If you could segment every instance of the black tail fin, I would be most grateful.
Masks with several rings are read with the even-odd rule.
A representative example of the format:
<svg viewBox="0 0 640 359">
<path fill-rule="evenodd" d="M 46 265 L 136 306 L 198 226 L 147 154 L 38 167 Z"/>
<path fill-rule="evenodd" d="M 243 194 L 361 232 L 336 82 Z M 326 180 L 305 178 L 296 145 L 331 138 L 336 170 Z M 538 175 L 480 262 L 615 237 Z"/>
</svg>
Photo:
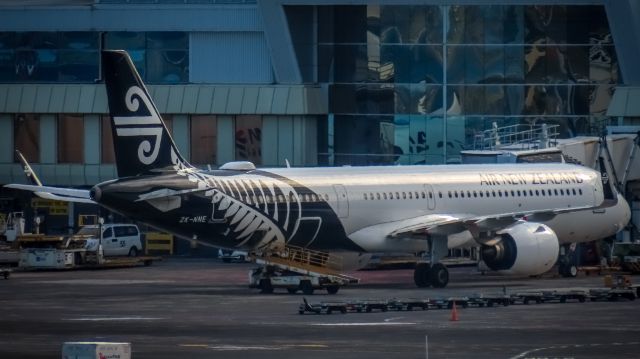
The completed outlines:
<svg viewBox="0 0 640 359">
<path fill-rule="evenodd" d="M 105 82 L 111 121 L 117 171 L 119 177 L 126 177 L 162 171 L 170 171 L 190 166 L 179 153 L 146 88 L 127 53 L 121 50 L 102 51 L 102 72 Z"/>
</svg>

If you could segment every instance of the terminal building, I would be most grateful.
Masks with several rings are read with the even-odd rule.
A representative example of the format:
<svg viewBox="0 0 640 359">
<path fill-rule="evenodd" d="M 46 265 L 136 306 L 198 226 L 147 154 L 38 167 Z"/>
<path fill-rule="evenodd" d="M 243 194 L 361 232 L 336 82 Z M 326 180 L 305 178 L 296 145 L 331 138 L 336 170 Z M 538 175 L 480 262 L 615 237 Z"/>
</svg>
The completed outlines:
<svg viewBox="0 0 640 359">
<path fill-rule="evenodd" d="M 260 166 L 321 166 L 461 163 L 460 152 L 469 148 L 478 134 L 494 126 L 554 124 L 560 138 L 599 134 L 609 125 L 640 126 L 640 4 L 634 0 L 493 0 L 380 0 L 375 2 L 362 0 L 12 0 L 0 3 L 0 183 L 26 182 L 13 150 L 19 148 L 45 183 L 52 185 L 87 186 L 116 177 L 104 85 L 100 83 L 100 49 L 124 49 L 129 52 L 182 153 L 194 165 L 215 167 L 232 160 L 249 160 Z"/>
</svg>

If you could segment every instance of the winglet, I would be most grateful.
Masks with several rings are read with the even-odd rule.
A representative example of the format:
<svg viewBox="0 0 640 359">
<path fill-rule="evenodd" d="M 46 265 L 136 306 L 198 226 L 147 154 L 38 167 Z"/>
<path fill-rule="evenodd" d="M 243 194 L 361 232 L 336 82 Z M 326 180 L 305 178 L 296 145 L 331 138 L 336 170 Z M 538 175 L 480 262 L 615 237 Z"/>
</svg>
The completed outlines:
<svg viewBox="0 0 640 359">
<path fill-rule="evenodd" d="M 23 169 L 25 174 L 27 178 L 31 184 L 39 186 L 43 186 L 42 182 L 40 180 L 36 174 L 33 170 L 28 162 L 19 150 L 15 150 L 16 154 L 20 160 L 23 165 Z"/>
</svg>

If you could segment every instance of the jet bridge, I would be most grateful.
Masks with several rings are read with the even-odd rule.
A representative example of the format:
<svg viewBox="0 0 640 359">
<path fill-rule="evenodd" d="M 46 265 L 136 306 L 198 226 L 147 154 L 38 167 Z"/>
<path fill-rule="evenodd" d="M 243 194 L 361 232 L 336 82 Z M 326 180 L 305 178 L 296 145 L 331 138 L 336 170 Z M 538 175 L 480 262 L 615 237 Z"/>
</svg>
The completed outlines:
<svg viewBox="0 0 640 359">
<path fill-rule="evenodd" d="M 631 240 L 640 240 L 640 126 L 608 126 L 606 140 L 603 144 L 600 137 L 590 136 L 583 136 L 566 139 L 558 139 L 556 127 L 540 125 L 528 128 L 509 126 L 501 128 L 494 127 L 477 135 L 473 145 L 474 150 L 461 151 L 462 163 L 466 164 L 477 163 L 535 163 L 564 162 L 580 164 L 592 168 L 598 168 L 598 158 L 603 155 L 610 169 L 610 175 L 619 190 L 625 197 L 632 208 L 631 231 L 623 231 L 620 240 L 624 242 Z"/>
</svg>

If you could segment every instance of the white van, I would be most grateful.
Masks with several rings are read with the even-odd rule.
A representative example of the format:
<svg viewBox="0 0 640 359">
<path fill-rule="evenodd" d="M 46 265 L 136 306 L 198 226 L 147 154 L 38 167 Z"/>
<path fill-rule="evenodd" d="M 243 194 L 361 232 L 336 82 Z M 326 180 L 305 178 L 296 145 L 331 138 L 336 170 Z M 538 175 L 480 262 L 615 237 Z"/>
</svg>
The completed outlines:
<svg viewBox="0 0 640 359">
<path fill-rule="evenodd" d="M 133 224 L 102 224 L 102 244 L 104 256 L 136 256 L 141 253 L 142 247 L 140 232 L 137 226 Z M 85 247 L 88 251 L 97 251 L 99 244 L 99 232 L 100 226 L 96 225 L 89 225 L 81 228 L 77 234 L 80 235 L 88 235 L 92 236 L 87 241 Z"/>
</svg>

